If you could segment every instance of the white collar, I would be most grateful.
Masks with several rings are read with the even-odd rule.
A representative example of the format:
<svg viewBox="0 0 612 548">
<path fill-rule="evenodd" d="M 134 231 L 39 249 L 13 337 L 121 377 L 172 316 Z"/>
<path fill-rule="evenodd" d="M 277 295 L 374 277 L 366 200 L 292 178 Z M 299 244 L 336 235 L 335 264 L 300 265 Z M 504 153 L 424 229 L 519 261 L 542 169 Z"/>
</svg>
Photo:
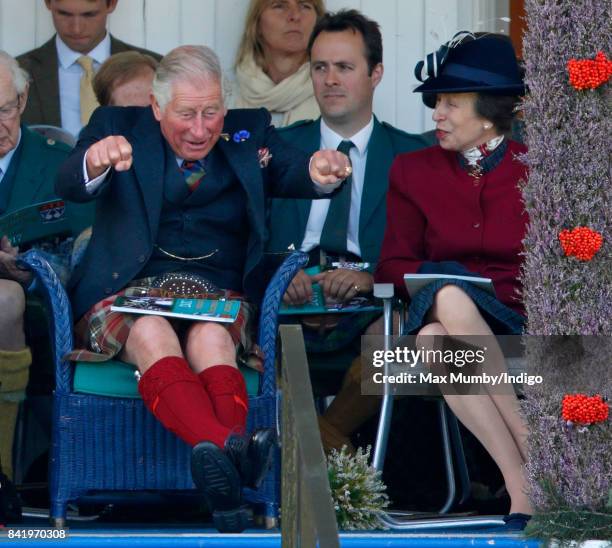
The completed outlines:
<svg viewBox="0 0 612 548">
<path fill-rule="evenodd" d="M 19 130 L 18 139 L 15 147 L 2 157 L 0 159 L 0 169 L 2 172 L 2 176 L 3 178 L 9 168 L 11 160 L 15 152 L 19 146 L 22 137 L 22 133 L 21 128 Z"/>
<path fill-rule="evenodd" d="M 367 124 L 355 134 L 349 137 L 343 137 L 330 128 L 325 122 L 323 118 L 321 118 L 321 140 L 322 148 L 327 149 L 336 149 L 343 140 L 351 140 L 362 157 L 367 151 L 369 141 L 373 130 L 374 120 L 373 115 Z"/>
<path fill-rule="evenodd" d="M 483 144 L 466 150 L 461 153 L 469 165 L 472 166 L 478 165 L 480 161 L 498 147 L 504 139 L 504 135 L 499 135 Z"/>
<path fill-rule="evenodd" d="M 56 48 L 59 62 L 62 68 L 66 69 L 73 65 L 82 55 L 87 55 L 100 65 L 110 56 L 110 34 L 107 32 L 103 40 L 87 54 L 83 54 L 70 49 L 61 39 L 57 33 L 56 36 Z"/>
</svg>

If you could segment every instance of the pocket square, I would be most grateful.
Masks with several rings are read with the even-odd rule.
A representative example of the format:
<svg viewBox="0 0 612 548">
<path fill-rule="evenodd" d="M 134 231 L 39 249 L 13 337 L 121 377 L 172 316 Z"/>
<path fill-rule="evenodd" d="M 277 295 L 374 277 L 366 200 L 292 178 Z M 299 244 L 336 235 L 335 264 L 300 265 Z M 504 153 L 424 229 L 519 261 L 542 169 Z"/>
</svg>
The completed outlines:
<svg viewBox="0 0 612 548">
<path fill-rule="evenodd" d="M 265 168 L 268 164 L 271 159 L 272 159 L 272 155 L 267 147 L 263 147 L 263 148 L 258 149 L 258 161 L 261 168 Z"/>
</svg>

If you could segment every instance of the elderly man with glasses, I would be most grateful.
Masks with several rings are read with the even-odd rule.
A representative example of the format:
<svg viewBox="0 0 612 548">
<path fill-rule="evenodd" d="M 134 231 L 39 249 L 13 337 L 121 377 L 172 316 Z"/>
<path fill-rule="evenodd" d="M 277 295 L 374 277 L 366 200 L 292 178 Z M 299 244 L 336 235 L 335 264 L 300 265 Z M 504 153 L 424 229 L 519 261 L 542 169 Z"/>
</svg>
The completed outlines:
<svg viewBox="0 0 612 548">
<path fill-rule="evenodd" d="M 21 124 L 21 116 L 26 106 L 28 95 L 28 75 L 11 56 L 0 50 L 0 217 L 26 206 L 56 198 L 53 188 L 54 179 L 58 167 L 68 155 L 69 147 L 42 137 Z M 14 261 L 19 249 L 12 246 L 7 235 L 0 231 L 0 462 L 7 476 L 12 476 L 12 446 L 18 402 L 27 384 L 32 357 L 26 342 L 24 327 L 24 317 L 26 302 L 25 291 L 30 281 L 29 273 L 17 268 Z M 88 211 L 81 208 L 83 219 L 79 226 L 83 228 L 91 223 Z M 0 499 L 6 491 L 4 482 L 0 476 Z"/>
</svg>

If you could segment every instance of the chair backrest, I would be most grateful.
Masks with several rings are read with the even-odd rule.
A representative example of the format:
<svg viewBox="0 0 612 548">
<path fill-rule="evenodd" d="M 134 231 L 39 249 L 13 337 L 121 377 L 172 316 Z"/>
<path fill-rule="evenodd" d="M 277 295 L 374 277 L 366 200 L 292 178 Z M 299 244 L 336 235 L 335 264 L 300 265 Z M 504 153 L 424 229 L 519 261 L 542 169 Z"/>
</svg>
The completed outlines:
<svg viewBox="0 0 612 548">
<path fill-rule="evenodd" d="M 75 137 L 68 131 L 60 127 L 49 125 L 29 125 L 29 129 L 33 130 L 46 138 L 61 142 L 73 148 L 77 142 Z"/>
</svg>

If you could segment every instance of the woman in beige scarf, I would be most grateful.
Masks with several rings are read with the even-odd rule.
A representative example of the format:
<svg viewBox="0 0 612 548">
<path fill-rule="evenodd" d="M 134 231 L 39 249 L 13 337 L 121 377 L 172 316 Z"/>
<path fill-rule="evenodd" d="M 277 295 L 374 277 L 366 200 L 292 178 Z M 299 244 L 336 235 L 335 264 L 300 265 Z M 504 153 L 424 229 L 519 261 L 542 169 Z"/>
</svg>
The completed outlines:
<svg viewBox="0 0 612 548">
<path fill-rule="evenodd" d="M 322 0 L 251 0 L 246 20 L 245 29 L 236 60 L 236 85 L 229 100 L 231 106 L 238 108 L 253 108 L 264 107 L 270 110 L 275 126 L 284 126 L 303 119 L 312 119 L 319 116 L 319 109 L 313 94 L 307 52 L 308 41 L 316 20 L 326 11 Z"/>
</svg>

